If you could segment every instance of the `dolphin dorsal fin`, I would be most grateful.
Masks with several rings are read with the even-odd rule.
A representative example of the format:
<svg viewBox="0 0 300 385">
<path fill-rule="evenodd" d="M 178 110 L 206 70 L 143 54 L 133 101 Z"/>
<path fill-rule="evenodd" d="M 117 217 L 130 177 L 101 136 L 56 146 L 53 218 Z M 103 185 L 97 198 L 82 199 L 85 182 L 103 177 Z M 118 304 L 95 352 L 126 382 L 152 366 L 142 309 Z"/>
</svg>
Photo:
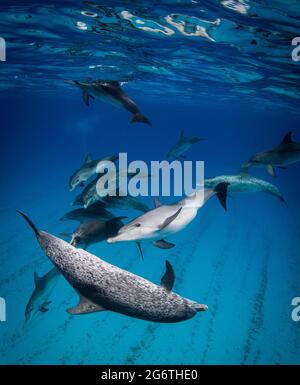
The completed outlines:
<svg viewBox="0 0 300 385">
<path fill-rule="evenodd" d="M 107 223 L 111 223 L 120 221 L 124 219 L 126 219 L 129 217 L 125 216 L 118 216 L 111 218 L 106 221 Z"/>
<path fill-rule="evenodd" d="M 161 285 L 167 292 L 171 292 L 172 289 L 174 285 L 175 279 L 175 274 L 172 266 L 168 260 L 166 260 L 166 270 L 161 280 Z"/>
<path fill-rule="evenodd" d="M 118 81 L 110 81 L 109 83 L 115 86 L 120 88 L 120 82 Z"/>
<path fill-rule="evenodd" d="M 288 132 L 284 137 L 281 144 L 286 144 L 293 143 L 292 136 L 292 132 Z"/>
<path fill-rule="evenodd" d="M 239 175 L 244 176 L 248 176 L 249 174 L 249 168 L 244 166 L 241 166 L 239 173 Z"/>
<path fill-rule="evenodd" d="M 37 287 L 39 283 L 41 280 L 41 279 L 35 271 L 34 273 L 34 282 L 36 287 Z"/>
<path fill-rule="evenodd" d="M 180 207 L 179 210 L 176 211 L 176 213 L 169 217 L 165 219 L 165 220 L 159 227 L 160 230 L 164 229 L 166 227 L 173 221 L 174 221 L 181 211 L 182 209 L 182 207 Z"/>
<path fill-rule="evenodd" d="M 155 198 L 154 196 L 154 204 L 155 208 L 157 208 L 161 206 L 162 206 L 162 205 L 156 196 Z"/>
<path fill-rule="evenodd" d="M 84 165 L 85 164 L 92 162 L 92 158 L 90 154 L 88 154 L 85 159 L 84 161 Z"/>
<path fill-rule="evenodd" d="M 103 85 L 110 85 L 116 87 L 121 88 L 120 82 L 115 80 L 106 80 L 105 82 L 101 81 L 98 82 L 101 83 Z"/>
<path fill-rule="evenodd" d="M 91 313 L 101 311 L 107 310 L 105 308 L 100 305 L 96 304 L 87 298 L 81 295 L 80 294 L 80 299 L 79 304 L 74 307 L 67 310 L 68 313 L 71 314 L 75 315 Z"/>
</svg>

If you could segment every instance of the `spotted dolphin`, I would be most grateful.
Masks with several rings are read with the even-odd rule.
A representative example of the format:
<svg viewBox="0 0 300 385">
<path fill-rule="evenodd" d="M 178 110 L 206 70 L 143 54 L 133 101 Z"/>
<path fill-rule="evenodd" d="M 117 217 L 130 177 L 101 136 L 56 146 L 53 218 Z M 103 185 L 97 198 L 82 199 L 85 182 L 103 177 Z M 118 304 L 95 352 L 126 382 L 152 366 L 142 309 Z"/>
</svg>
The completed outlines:
<svg viewBox="0 0 300 385">
<path fill-rule="evenodd" d="M 224 209 L 226 210 L 226 200 L 228 183 L 219 183 L 214 189 L 204 189 L 204 191 L 198 190 L 192 195 L 181 200 L 174 204 L 168 205 L 162 205 L 155 198 L 155 208 L 138 217 L 121 228 L 116 236 L 107 239 L 108 243 L 114 243 L 122 241 L 131 241 L 152 240 L 157 247 L 165 249 L 171 248 L 175 246 L 174 244 L 167 242 L 164 238 L 180 231 L 186 227 L 196 216 L 199 208 L 203 206 L 212 196 L 216 195 Z"/>
<path fill-rule="evenodd" d="M 104 241 L 113 236 L 117 235 L 119 229 L 124 225 L 121 219 L 128 218 L 123 216 L 119 217 L 112 216 L 112 218 L 106 220 L 100 219 L 93 219 L 85 221 L 78 226 L 73 233 L 65 232 L 61 233 L 62 236 L 71 237 L 70 244 L 76 247 L 80 247 L 85 249 L 89 247 L 90 245 Z M 140 242 L 136 242 L 139 251 L 142 258 L 144 260 L 143 251 Z"/>
<path fill-rule="evenodd" d="M 180 137 L 176 144 L 168 151 L 166 159 L 169 161 L 172 161 L 178 159 L 183 159 L 185 158 L 183 154 L 194 144 L 195 144 L 202 140 L 203 139 L 201 139 L 197 137 L 193 137 L 189 138 L 184 135 L 184 131 L 182 129 L 180 136 Z"/>
<path fill-rule="evenodd" d="M 122 176 L 127 175 L 127 180 L 130 180 L 135 177 L 137 173 L 128 173 L 122 170 L 120 171 L 107 173 L 105 177 L 106 183 L 104 183 L 99 186 L 98 183 L 99 179 L 103 177 L 103 174 L 96 175 L 96 178 L 85 187 L 79 197 L 78 195 L 75 200 L 76 204 L 81 203 L 86 208 L 95 203 L 100 201 L 104 203 L 108 201 L 107 199 L 111 196 L 113 196 L 108 194 L 116 194 L 119 189 L 120 181 L 122 184 Z M 148 177 L 148 174 L 140 172 L 138 171 L 139 177 Z"/>
<path fill-rule="evenodd" d="M 174 271 L 170 264 L 166 262 L 166 272 L 161 281 L 161 285 L 157 285 L 139 276 L 117 267 L 82 249 L 78 249 L 64 241 L 44 231 L 38 230 L 29 218 L 23 213 L 19 211 L 33 230 L 42 249 L 51 261 L 80 296 L 79 304 L 67 310 L 71 314 L 78 315 L 108 310 L 132 317 L 149 321 L 165 323 L 172 323 L 187 320 L 195 316 L 197 312 L 208 310 L 207 306 L 182 297 L 172 291 L 174 280 Z"/>
<path fill-rule="evenodd" d="M 266 167 L 267 171 L 271 176 L 275 176 L 275 167 L 284 168 L 286 166 L 300 161 L 300 143 L 293 141 L 292 136 L 292 132 L 288 132 L 284 137 L 280 145 L 270 150 L 258 153 L 252 156 L 248 162 L 244 166 L 244 168 L 257 167 Z"/>
<path fill-rule="evenodd" d="M 139 122 L 144 123 L 151 125 L 151 123 L 147 117 L 141 114 L 139 109 L 136 103 L 126 95 L 118 81 L 94 81 L 90 83 L 83 83 L 76 80 L 66 80 L 65 82 L 76 86 L 81 89 L 83 99 L 86 105 L 89 106 L 89 99 L 99 99 L 103 101 L 107 102 L 121 108 L 128 110 L 132 114 L 131 123 Z"/>
<path fill-rule="evenodd" d="M 128 217 L 114 217 L 108 220 L 95 219 L 90 220 L 80 224 L 75 230 L 72 235 L 72 238 L 70 244 L 76 247 L 86 248 L 94 243 L 98 243 L 105 240 L 111 236 L 116 235 L 118 231 L 123 225 L 122 219 L 126 218 Z"/>
<path fill-rule="evenodd" d="M 286 204 L 286 202 L 283 196 L 278 187 L 273 184 L 261 179 L 255 177 L 249 174 L 247 169 L 242 169 L 240 173 L 230 175 L 226 175 L 218 176 L 211 178 L 205 179 L 204 184 L 205 188 L 213 188 L 220 183 L 225 182 L 229 183 L 228 190 L 230 192 L 264 192 L 268 194 L 272 195 L 278 198 L 282 202 Z"/>
<path fill-rule="evenodd" d="M 85 182 L 93 176 L 99 173 L 107 167 L 108 163 L 116 161 L 119 158 L 116 155 L 110 156 L 97 160 L 93 160 L 90 155 L 87 155 L 83 164 L 79 169 L 74 172 L 70 178 L 69 183 L 69 188 L 71 192 L 78 186 L 83 187 Z"/>
<path fill-rule="evenodd" d="M 53 290 L 57 283 L 60 276 L 59 271 L 54 267 L 43 276 L 39 277 L 35 272 L 34 275 L 34 279 L 35 287 L 31 296 L 26 306 L 25 313 L 25 318 L 27 322 L 34 317 L 34 316 L 40 312 L 48 312 L 48 307 L 51 302 L 49 298 Z"/>
</svg>

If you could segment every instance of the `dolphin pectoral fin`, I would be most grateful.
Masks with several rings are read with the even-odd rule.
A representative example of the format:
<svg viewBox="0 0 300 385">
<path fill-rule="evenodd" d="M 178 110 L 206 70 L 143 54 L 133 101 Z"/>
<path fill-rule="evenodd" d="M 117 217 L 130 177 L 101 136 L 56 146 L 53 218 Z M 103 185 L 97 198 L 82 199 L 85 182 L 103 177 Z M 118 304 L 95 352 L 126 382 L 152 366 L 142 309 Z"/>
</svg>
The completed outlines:
<svg viewBox="0 0 300 385">
<path fill-rule="evenodd" d="M 36 288 L 39 284 L 41 280 L 41 278 L 36 274 L 38 273 L 34 272 L 34 280 L 35 286 Z"/>
<path fill-rule="evenodd" d="M 130 121 L 130 123 L 134 123 L 138 122 L 145 123 L 151 126 L 152 126 L 152 125 L 149 119 L 145 116 L 139 113 L 137 113 L 133 115 Z"/>
<path fill-rule="evenodd" d="M 82 97 L 84 102 L 88 107 L 89 105 L 89 98 L 90 96 L 86 91 L 82 91 Z"/>
<path fill-rule="evenodd" d="M 267 171 L 269 175 L 270 175 L 274 177 L 276 176 L 275 170 L 273 166 L 271 165 L 267 165 L 266 168 Z"/>
<path fill-rule="evenodd" d="M 172 266 L 168 260 L 166 260 L 166 270 L 161 280 L 161 285 L 167 292 L 171 292 L 172 289 L 174 285 L 175 279 L 175 274 Z"/>
<path fill-rule="evenodd" d="M 182 206 L 176 213 L 166 219 L 159 227 L 160 231 L 161 230 L 168 226 L 171 222 L 175 220 L 181 211 L 182 210 Z"/>
<path fill-rule="evenodd" d="M 154 245 L 157 247 L 161 249 L 168 249 L 172 248 L 176 246 L 175 244 L 168 242 L 162 239 L 161 239 L 156 241 L 155 240 Z"/>
<path fill-rule="evenodd" d="M 219 183 L 214 189 L 214 193 L 215 192 L 219 200 L 220 203 L 226 212 L 227 209 L 227 194 L 229 183 L 227 182 L 221 182 L 223 183 Z"/>
<path fill-rule="evenodd" d="M 96 304 L 85 297 L 81 295 L 80 294 L 80 299 L 79 304 L 72 308 L 68 309 L 67 310 L 68 313 L 74 315 L 86 314 L 100 311 L 107 310 L 100 305 Z"/>
<path fill-rule="evenodd" d="M 49 309 L 43 306 L 42 305 L 39 309 L 40 312 L 44 312 L 43 313 L 48 311 Z"/>
<path fill-rule="evenodd" d="M 288 144 L 293 143 L 292 136 L 292 132 L 288 132 L 284 137 L 281 144 Z"/>
<path fill-rule="evenodd" d="M 140 242 L 136 242 L 137 245 L 141 256 L 142 260 L 144 260 L 143 249 L 142 251 L 141 243 Z"/>
<path fill-rule="evenodd" d="M 155 208 L 157 208 L 161 206 L 162 206 L 162 205 L 156 196 L 155 198 L 154 196 L 154 204 Z"/>
</svg>

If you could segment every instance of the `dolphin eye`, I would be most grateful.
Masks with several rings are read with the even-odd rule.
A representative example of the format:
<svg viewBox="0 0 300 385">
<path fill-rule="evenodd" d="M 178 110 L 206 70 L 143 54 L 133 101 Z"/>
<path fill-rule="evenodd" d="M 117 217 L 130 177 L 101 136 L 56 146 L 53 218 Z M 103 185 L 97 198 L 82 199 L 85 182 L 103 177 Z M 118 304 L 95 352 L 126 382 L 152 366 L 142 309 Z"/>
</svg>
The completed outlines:
<svg viewBox="0 0 300 385">
<path fill-rule="evenodd" d="M 135 224 L 135 227 L 140 227 L 141 225 L 142 224 L 139 223 Z"/>
</svg>

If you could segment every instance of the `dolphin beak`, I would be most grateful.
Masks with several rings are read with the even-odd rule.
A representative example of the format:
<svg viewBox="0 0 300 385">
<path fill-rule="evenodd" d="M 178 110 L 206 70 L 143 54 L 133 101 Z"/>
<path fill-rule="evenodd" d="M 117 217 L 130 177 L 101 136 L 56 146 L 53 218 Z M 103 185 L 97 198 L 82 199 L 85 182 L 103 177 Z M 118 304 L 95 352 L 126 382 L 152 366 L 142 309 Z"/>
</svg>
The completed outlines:
<svg viewBox="0 0 300 385">
<path fill-rule="evenodd" d="M 117 237 L 111 237 L 107 239 L 107 242 L 111 244 L 111 243 L 115 243 L 118 241 L 114 239 Z"/>
<path fill-rule="evenodd" d="M 206 311 L 208 310 L 208 306 L 203 304 L 197 304 L 196 309 L 198 312 L 201 311 Z"/>
</svg>

